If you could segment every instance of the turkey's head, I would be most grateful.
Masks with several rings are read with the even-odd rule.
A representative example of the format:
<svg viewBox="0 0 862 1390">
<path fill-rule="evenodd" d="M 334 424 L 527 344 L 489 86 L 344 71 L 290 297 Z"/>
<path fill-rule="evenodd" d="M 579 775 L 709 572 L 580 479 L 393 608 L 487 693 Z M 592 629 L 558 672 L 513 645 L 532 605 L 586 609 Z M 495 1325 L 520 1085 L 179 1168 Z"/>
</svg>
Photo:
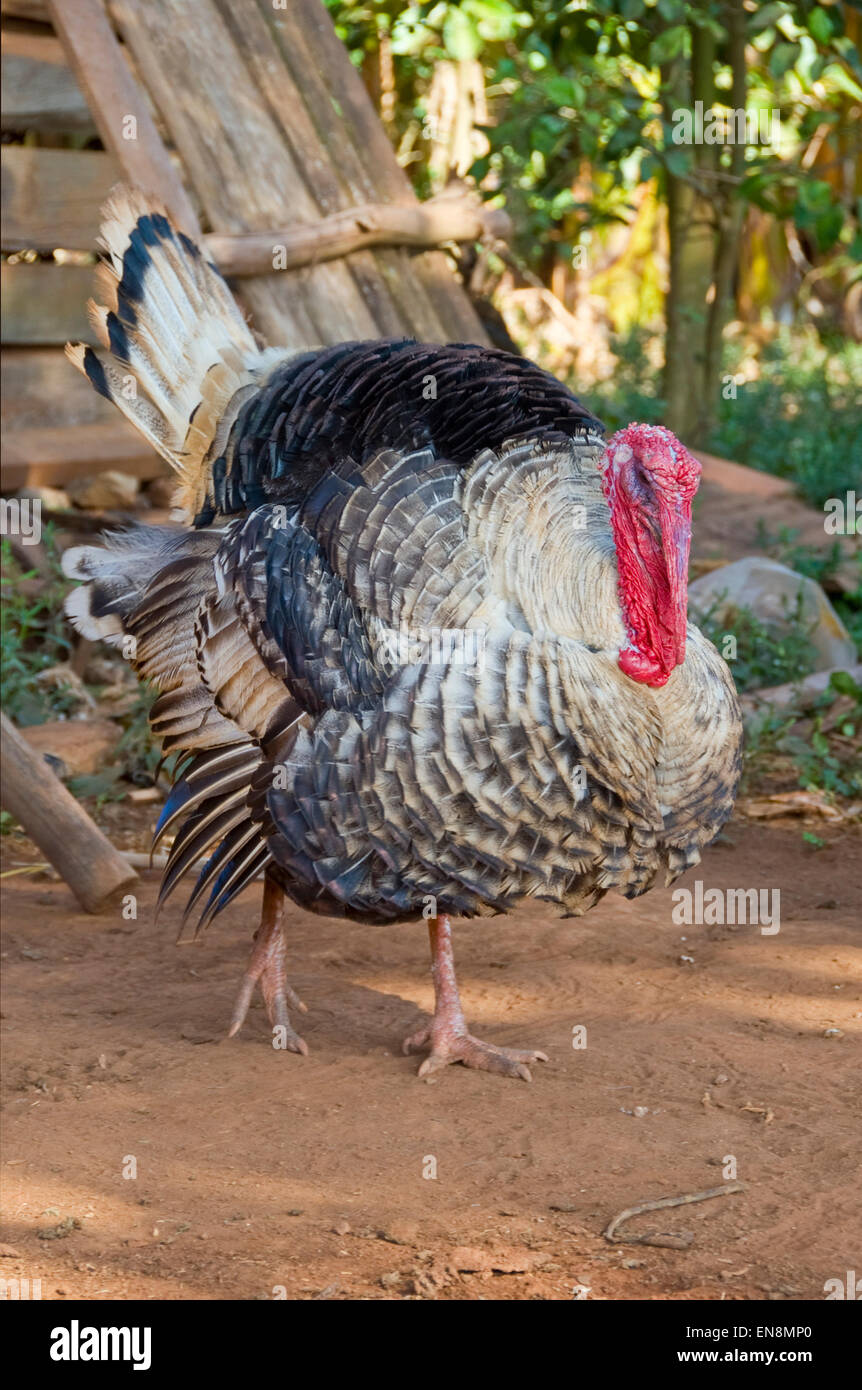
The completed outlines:
<svg viewBox="0 0 862 1390">
<path fill-rule="evenodd" d="M 656 688 L 665 685 L 673 669 L 685 659 L 687 612 L 687 581 L 691 531 L 691 508 L 702 470 L 698 462 L 665 427 L 633 424 L 611 436 L 602 460 L 602 487 L 610 509 L 618 565 L 620 600 L 629 640 L 620 651 L 619 666 L 628 677 Z"/>
</svg>

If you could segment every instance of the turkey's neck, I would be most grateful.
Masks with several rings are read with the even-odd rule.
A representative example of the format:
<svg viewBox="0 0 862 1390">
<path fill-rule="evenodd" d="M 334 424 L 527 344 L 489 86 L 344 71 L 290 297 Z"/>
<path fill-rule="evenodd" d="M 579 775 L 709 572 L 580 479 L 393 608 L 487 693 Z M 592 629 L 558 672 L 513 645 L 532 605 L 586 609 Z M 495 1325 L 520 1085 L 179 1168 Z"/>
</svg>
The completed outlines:
<svg viewBox="0 0 862 1390">
<path fill-rule="evenodd" d="M 685 658 L 687 619 L 687 580 L 690 543 L 691 509 L 689 503 L 672 508 L 661 507 L 658 528 L 620 496 L 611 505 L 611 523 L 617 558 L 620 603 L 627 636 L 626 644 L 620 650 L 619 665 L 621 670 L 632 679 L 652 687 L 662 687 L 672 672 Z"/>
</svg>

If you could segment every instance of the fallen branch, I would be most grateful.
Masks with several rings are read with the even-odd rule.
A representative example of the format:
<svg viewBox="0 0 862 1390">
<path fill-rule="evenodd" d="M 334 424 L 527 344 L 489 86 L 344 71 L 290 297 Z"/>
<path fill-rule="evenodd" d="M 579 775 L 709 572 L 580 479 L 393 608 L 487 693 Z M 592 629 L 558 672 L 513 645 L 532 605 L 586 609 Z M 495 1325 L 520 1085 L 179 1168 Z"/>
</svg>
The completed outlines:
<svg viewBox="0 0 862 1390">
<path fill-rule="evenodd" d="M 694 1233 L 687 1231 L 676 1233 L 649 1232 L 641 1236 L 616 1236 L 617 1228 L 625 1222 L 642 1213 L 694 1203 L 746 1191 L 745 1185 L 740 1182 L 731 1182 L 715 1188 L 695 1193 L 644 1202 L 627 1209 L 614 1218 L 603 1233 L 604 1237 L 612 1243 L 640 1244 L 682 1249 L 687 1248 L 694 1241 Z"/>
<path fill-rule="evenodd" d="M 2 783 L 0 802 L 20 823 L 68 885 L 85 911 L 94 913 L 111 904 L 139 880 L 134 869 L 116 850 L 50 768 L 45 759 L 32 748 L 5 714 L 0 714 L 2 730 Z"/>
<path fill-rule="evenodd" d="M 207 234 L 203 239 L 208 252 L 225 276 L 252 276 L 299 268 L 342 257 L 372 245 L 395 245 L 429 249 L 449 242 L 471 242 L 487 237 L 504 240 L 511 230 L 508 216 L 499 210 L 486 208 L 475 198 L 443 194 L 422 204 L 370 204 L 343 210 L 312 224 L 292 223 L 288 226 L 261 233 L 235 234 Z"/>
</svg>

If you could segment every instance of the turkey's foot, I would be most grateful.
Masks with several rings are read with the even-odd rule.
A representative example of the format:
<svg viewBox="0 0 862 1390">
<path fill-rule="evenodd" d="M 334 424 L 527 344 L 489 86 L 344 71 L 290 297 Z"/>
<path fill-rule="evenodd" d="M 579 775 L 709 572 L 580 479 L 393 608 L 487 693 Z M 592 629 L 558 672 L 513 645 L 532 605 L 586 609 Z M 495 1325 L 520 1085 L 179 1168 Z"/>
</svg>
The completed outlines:
<svg viewBox="0 0 862 1390">
<path fill-rule="evenodd" d="M 547 1056 L 539 1050 L 508 1048 L 491 1044 L 477 1038 L 465 1030 L 457 1032 L 447 1029 L 437 1028 L 433 1023 L 406 1038 L 403 1047 L 405 1053 L 417 1052 L 430 1045 L 430 1052 L 420 1066 L 417 1074 L 421 1077 L 429 1076 L 449 1064 L 460 1063 L 467 1067 L 532 1081 L 528 1064 L 535 1061 L 548 1061 Z"/>
<path fill-rule="evenodd" d="M 254 946 L 234 1005 L 228 1036 L 235 1037 L 244 1023 L 256 986 L 260 985 L 270 1025 L 278 1032 L 274 1039 L 280 1049 L 308 1055 L 308 1046 L 291 1026 L 287 1005 L 303 1013 L 308 1009 L 288 982 L 286 976 L 286 950 L 283 927 L 283 892 L 274 881 L 267 877 L 265 881 L 261 924 L 255 936 Z"/>
<path fill-rule="evenodd" d="M 458 1062 L 467 1067 L 532 1081 L 528 1063 L 549 1060 L 540 1050 L 507 1048 L 484 1042 L 468 1032 L 461 1007 L 454 967 L 449 917 L 442 915 L 429 921 L 432 956 L 432 975 L 435 991 L 435 1014 L 431 1022 L 404 1040 L 403 1050 L 406 1054 L 430 1047 L 429 1054 L 419 1067 L 418 1075 L 425 1078 L 446 1066 Z"/>
</svg>

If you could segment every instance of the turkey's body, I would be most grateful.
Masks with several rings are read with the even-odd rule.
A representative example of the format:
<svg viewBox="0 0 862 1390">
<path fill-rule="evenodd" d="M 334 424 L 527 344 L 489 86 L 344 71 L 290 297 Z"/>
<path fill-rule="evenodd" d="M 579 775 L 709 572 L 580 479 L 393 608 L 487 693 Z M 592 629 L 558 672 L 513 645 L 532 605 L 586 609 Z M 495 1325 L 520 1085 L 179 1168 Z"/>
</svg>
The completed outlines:
<svg viewBox="0 0 862 1390">
<path fill-rule="evenodd" d="M 631 679 L 619 666 L 628 636 L 609 501 L 602 485 L 603 428 L 564 387 L 529 363 L 492 350 L 397 343 L 349 344 L 302 355 L 264 354 L 214 415 L 194 489 L 194 528 L 181 532 L 142 526 L 75 556 L 69 571 L 92 582 L 70 608 L 88 634 L 133 638 L 137 670 L 160 689 L 151 722 L 166 751 L 184 755 L 159 830 L 175 833 L 162 895 L 205 853 L 210 856 L 190 900 L 208 919 L 263 870 L 306 909 L 368 921 L 414 920 L 423 914 L 492 914 L 534 897 L 579 914 L 611 888 L 630 897 L 692 865 L 730 813 L 739 769 L 740 715 L 727 667 L 697 629 L 689 626 L 684 656 L 658 689 Z M 116 398 L 101 362 L 90 352 L 79 361 L 96 386 Z M 108 335 L 116 359 L 136 361 L 116 331 Z"/>
</svg>

